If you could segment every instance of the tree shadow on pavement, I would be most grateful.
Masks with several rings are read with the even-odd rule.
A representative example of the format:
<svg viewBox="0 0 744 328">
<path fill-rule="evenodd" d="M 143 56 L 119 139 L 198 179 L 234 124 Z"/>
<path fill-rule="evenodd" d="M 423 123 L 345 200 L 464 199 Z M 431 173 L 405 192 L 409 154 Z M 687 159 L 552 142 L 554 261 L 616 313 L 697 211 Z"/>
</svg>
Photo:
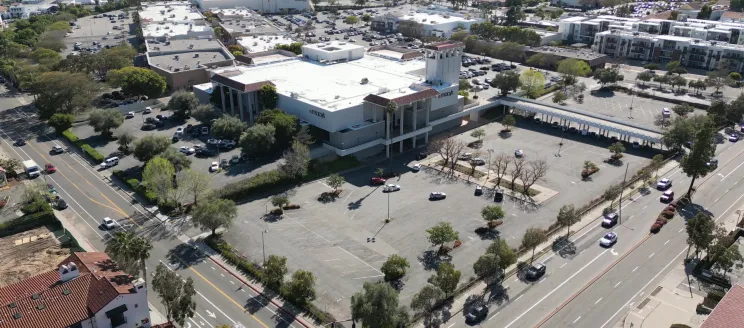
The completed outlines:
<svg viewBox="0 0 744 328">
<path fill-rule="evenodd" d="M 418 258 L 419 261 L 423 266 L 425 270 L 436 270 L 441 262 L 448 262 L 451 260 L 451 256 L 447 255 L 440 255 L 436 249 L 434 250 L 428 250 L 422 253 Z"/>
<path fill-rule="evenodd" d="M 254 314 L 265 307 L 267 305 L 263 302 L 268 302 L 260 296 L 253 296 L 247 300 L 244 306 L 243 305 L 244 311 L 245 311 L 251 314 Z M 240 287 L 244 288 L 248 288 L 249 287 L 243 286 Z M 240 288 L 237 289 L 236 292 L 240 290 Z"/>
<path fill-rule="evenodd" d="M 379 186 L 376 186 L 371 192 L 355 201 L 351 202 L 347 205 L 347 209 L 350 210 L 356 210 L 358 209 L 362 206 L 362 202 L 373 193 L 379 189 Z"/>
<path fill-rule="evenodd" d="M 479 237 L 482 240 L 494 240 L 500 237 L 501 234 L 499 230 L 495 229 L 491 229 L 487 227 L 479 227 L 474 230 L 474 231 Z"/>
<path fill-rule="evenodd" d="M 552 245 L 552 251 L 560 256 L 564 258 L 571 256 L 575 254 L 577 249 L 575 243 L 566 236 L 561 236 L 554 241 Z"/>
<path fill-rule="evenodd" d="M 501 283 L 495 283 L 488 287 L 487 286 L 488 294 L 487 302 L 490 306 L 490 304 L 495 304 L 499 306 L 509 301 L 508 289 L 504 287 Z"/>
<path fill-rule="evenodd" d="M 683 208 L 677 210 L 678 214 L 686 220 L 693 218 L 697 214 L 701 212 L 705 213 L 713 218 L 714 214 L 709 211 L 703 206 L 695 203 L 691 203 Z"/>
<path fill-rule="evenodd" d="M 182 243 L 169 250 L 167 254 L 167 258 L 172 265 L 177 265 L 179 269 L 183 269 L 188 268 L 204 260 L 205 256 L 192 245 Z"/>
</svg>

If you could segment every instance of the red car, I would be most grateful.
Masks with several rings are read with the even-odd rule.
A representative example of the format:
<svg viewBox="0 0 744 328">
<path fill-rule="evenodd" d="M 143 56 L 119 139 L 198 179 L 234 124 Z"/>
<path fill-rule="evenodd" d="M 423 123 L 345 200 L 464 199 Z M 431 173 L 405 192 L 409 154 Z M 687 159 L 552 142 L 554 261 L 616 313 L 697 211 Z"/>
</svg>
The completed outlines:
<svg viewBox="0 0 744 328">
<path fill-rule="evenodd" d="M 52 173 L 56 172 L 56 167 L 51 164 L 52 163 L 48 163 L 45 165 L 45 169 L 47 173 Z"/>
<path fill-rule="evenodd" d="M 374 177 L 372 178 L 371 179 L 371 184 L 376 185 L 380 185 L 385 184 L 386 180 L 386 179 L 379 177 Z"/>
</svg>

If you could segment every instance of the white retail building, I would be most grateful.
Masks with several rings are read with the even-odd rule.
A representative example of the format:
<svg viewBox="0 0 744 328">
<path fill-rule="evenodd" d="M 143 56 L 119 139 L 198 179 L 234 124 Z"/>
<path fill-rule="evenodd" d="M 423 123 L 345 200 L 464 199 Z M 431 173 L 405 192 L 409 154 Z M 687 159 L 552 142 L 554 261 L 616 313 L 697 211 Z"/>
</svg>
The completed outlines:
<svg viewBox="0 0 744 328">
<path fill-rule="evenodd" d="M 306 11 L 312 11 L 310 0 L 194 0 L 193 3 L 195 3 L 202 12 L 217 9 L 240 8 L 247 8 L 258 12 L 267 13 L 286 13 Z"/>
<path fill-rule="evenodd" d="M 299 118 L 304 123 L 322 130 L 324 147 L 341 156 L 352 154 L 362 156 L 374 154 L 386 150 L 389 155 L 392 146 L 401 151 L 406 147 L 414 147 L 428 143 L 429 134 L 461 124 L 459 120 L 442 120 L 432 123 L 463 110 L 462 97 L 458 95 L 459 73 L 464 44 L 448 41 L 428 46 L 421 52 L 389 47 L 375 47 L 366 52 L 364 47 L 342 42 L 334 42 L 305 45 L 301 56 L 278 50 L 246 55 L 251 65 L 212 69 L 212 83 L 194 86 L 194 91 L 201 100 L 214 99 L 224 111 L 252 123 L 262 107 L 258 100 L 258 92 L 263 85 L 274 85 L 279 97 L 276 107 Z M 391 117 L 392 131 L 387 131 L 385 108 L 392 101 L 398 108 Z"/>
<path fill-rule="evenodd" d="M 435 10 L 420 10 L 405 12 L 392 12 L 376 15 L 371 22 L 371 28 L 378 31 L 391 33 L 398 32 L 398 27 L 401 21 L 412 21 L 421 25 L 422 31 L 422 36 L 436 36 L 446 38 L 450 37 L 459 27 L 468 30 L 472 24 L 485 22 L 483 19 L 470 17 L 456 12 L 452 12 Z"/>
</svg>

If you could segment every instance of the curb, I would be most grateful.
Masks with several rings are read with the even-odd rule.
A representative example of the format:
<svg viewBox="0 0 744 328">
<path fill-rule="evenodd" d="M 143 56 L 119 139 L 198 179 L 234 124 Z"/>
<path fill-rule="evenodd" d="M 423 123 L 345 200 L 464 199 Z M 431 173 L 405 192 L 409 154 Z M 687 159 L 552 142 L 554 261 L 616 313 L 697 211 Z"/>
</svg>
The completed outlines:
<svg viewBox="0 0 744 328">
<path fill-rule="evenodd" d="M 247 281 L 243 277 L 232 270 L 227 264 L 223 264 L 221 260 L 217 260 L 211 255 L 207 255 L 208 258 L 224 270 L 228 272 L 234 277 L 240 281 L 245 285 L 251 288 L 252 290 L 266 299 L 278 308 L 278 309 L 287 314 L 293 316 L 294 320 L 298 322 L 306 328 L 314 328 L 314 326 L 308 324 L 301 319 L 297 314 L 293 313 L 286 309 L 285 309 L 284 305 L 278 304 L 274 299 L 267 296 L 260 290 L 255 286 Z M 202 242 L 199 243 L 207 248 L 212 249 L 207 245 Z"/>
</svg>

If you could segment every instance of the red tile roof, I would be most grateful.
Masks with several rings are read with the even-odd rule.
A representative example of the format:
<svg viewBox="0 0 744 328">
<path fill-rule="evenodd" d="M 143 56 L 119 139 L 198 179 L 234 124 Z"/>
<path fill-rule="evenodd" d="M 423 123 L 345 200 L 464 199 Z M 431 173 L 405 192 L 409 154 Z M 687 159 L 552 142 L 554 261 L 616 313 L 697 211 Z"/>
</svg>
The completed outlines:
<svg viewBox="0 0 744 328">
<path fill-rule="evenodd" d="M 713 310 L 706 320 L 702 324 L 701 328 L 737 328 L 744 327 L 744 315 L 742 315 L 742 311 L 744 311 L 744 286 L 738 284 L 733 286 Z"/>
<path fill-rule="evenodd" d="M 726 11 L 721 15 L 721 20 L 728 20 L 741 21 L 744 17 L 744 13 L 732 11 Z"/>
<path fill-rule="evenodd" d="M 373 94 L 366 96 L 363 100 L 382 106 L 386 106 L 390 101 L 394 101 L 398 105 L 404 105 L 436 96 L 439 94 L 436 90 L 429 88 L 420 91 L 392 99 L 385 98 L 381 96 Z"/>
<path fill-rule="evenodd" d="M 443 50 L 461 47 L 465 47 L 463 43 L 458 41 L 444 41 L 436 43 L 425 46 L 425 48 L 435 50 Z"/>
<path fill-rule="evenodd" d="M 73 262 L 78 266 L 79 276 L 65 282 L 60 281 L 59 271 L 52 270 L 5 287 L 0 288 L 0 328 L 21 328 L 36 327 L 53 328 L 58 327 L 63 328 L 88 319 L 121 294 L 129 293 L 131 288 L 131 277 L 120 271 L 115 270 L 115 265 L 105 253 L 74 253 L 59 264 L 61 265 Z"/>
</svg>

